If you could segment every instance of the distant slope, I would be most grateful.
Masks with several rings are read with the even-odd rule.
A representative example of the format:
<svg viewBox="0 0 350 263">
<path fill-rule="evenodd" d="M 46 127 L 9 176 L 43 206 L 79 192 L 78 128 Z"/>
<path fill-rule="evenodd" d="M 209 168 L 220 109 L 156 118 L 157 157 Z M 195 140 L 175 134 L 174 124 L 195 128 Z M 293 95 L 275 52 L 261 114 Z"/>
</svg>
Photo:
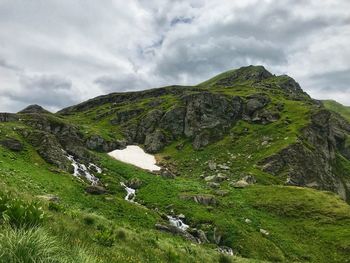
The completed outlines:
<svg viewBox="0 0 350 263">
<path fill-rule="evenodd" d="M 349 106 L 345 106 L 333 100 L 324 100 L 323 103 L 326 108 L 333 111 L 338 113 L 342 116 L 349 121 L 350 121 L 350 108 Z"/>
</svg>

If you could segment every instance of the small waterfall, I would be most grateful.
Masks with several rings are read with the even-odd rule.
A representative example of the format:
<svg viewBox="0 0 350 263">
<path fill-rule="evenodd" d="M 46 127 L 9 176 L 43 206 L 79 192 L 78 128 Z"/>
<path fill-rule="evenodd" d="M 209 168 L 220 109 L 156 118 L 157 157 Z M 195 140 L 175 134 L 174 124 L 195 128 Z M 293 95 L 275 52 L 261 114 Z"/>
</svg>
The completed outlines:
<svg viewBox="0 0 350 263">
<path fill-rule="evenodd" d="M 93 185 L 97 185 L 99 181 L 99 179 L 92 174 L 89 170 L 90 169 L 93 167 L 97 172 L 98 173 L 102 173 L 102 169 L 92 163 L 89 164 L 88 169 L 85 165 L 80 163 L 75 160 L 73 156 L 68 154 L 63 150 L 62 150 L 66 155 L 67 159 L 71 161 L 72 165 L 74 168 L 73 176 L 80 178 L 84 178 L 90 182 L 92 186 Z"/>
<path fill-rule="evenodd" d="M 219 252 L 223 254 L 230 255 L 228 256 L 233 256 L 234 254 L 232 248 L 224 246 L 220 246 L 222 247 L 218 247 L 217 250 Z"/>
<path fill-rule="evenodd" d="M 127 194 L 124 199 L 127 201 L 134 203 L 137 203 L 133 200 L 135 200 L 136 194 L 136 190 L 132 188 L 128 187 L 123 183 L 121 181 L 120 185 L 126 190 Z"/>
<path fill-rule="evenodd" d="M 185 224 L 182 220 L 177 217 L 169 216 L 167 216 L 168 219 L 170 224 L 180 229 L 181 230 L 186 231 L 189 227 L 189 225 Z"/>
</svg>

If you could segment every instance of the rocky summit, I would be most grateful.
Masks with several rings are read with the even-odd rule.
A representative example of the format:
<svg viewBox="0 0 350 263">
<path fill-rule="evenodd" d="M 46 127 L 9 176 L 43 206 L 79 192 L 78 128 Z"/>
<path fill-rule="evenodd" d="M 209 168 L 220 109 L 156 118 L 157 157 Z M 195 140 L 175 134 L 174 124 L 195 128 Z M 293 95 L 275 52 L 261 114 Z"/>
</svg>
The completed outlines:
<svg viewBox="0 0 350 263">
<path fill-rule="evenodd" d="M 98 251 L 98 260 L 92 258 L 85 262 L 232 262 L 348 262 L 350 250 L 350 137 L 349 109 L 335 102 L 313 100 L 294 79 L 287 75 L 276 76 L 261 66 L 249 66 L 227 71 L 195 86 L 169 86 L 150 90 L 103 95 L 53 113 L 37 105 L 31 105 L 17 113 L 0 113 L 0 183 L 4 193 L 0 200 L 0 214 L 4 220 L 19 222 L 11 208 L 11 196 L 18 198 L 25 210 L 19 220 L 31 220 L 27 213 L 38 214 L 34 204 L 40 204 L 40 226 L 48 229 L 49 235 L 58 237 L 70 253 L 80 255 L 88 251 Z M 108 155 L 111 151 L 124 149 L 130 145 L 137 145 L 156 158 L 160 170 L 151 172 L 117 160 Z M 54 196 L 54 201 L 43 196 Z"/>
</svg>

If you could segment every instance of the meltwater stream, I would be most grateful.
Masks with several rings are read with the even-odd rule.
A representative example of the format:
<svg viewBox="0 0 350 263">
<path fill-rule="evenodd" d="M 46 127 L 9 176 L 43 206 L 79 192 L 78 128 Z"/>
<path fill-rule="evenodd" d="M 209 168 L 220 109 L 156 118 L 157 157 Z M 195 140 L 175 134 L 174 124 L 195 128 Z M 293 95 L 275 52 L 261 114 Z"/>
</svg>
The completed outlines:
<svg viewBox="0 0 350 263">
<path fill-rule="evenodd" d="M 126 190 L 127 194 L 124 199 L 127 201 L 134 203 L 137 203 L 133 200 L 135 200 L 136 194 L 136 190 L 127 186 L 123 183 L 122 182 L 120 183 L 122 187 Z"/>
<path fill-rule="evenodd" d="M 169 221 L 170 224 L 176 227 L 181 230 L 186 231 L 189 227 L 189 225 L 185 224 L 182 220 L 177 217 L 170 216 L 168 215 L 167 217 Z"/>
<path fill-rule="evenodd" d="M 99 179 L 92 174 L 89 170 L 89 169 L 94 168 L 94 171 L 95 169 L 98 174 L 102 173 L 102 169 L 94 164 L 93 163 L 89 163 L 88 168 L 83 164 L 76 161 L 73 156 L 68 154 L 63 150 L 62 150 L 66 155 L 67 159 L 71 161 L 74 168 L 73 176 L 80 178 L 84 178 L 90 182 L 92 186 L 93 185 L 97 185 L 99 181 Z"/>
</svg>

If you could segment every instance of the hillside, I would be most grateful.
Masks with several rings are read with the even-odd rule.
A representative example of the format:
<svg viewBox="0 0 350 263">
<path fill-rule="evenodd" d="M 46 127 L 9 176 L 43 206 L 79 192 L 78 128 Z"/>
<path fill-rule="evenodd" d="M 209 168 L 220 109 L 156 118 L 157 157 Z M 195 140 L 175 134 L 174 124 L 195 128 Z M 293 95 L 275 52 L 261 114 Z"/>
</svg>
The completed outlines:
<svg viewBox="0 0 350 263">
<path fill-rule="evenodd" d="M 330 110 L 338 113 L 343 116 L 343 117 L 349 121 L 350 121 L 350 108 L 349 106 L 345 106 L 335 101 L 331 100 L 324 100 L 323 103 L 325 107 L 326 108 Z"/>
<path fill-rule="evenodd" d="M 7 223 L 30 220 L 43 206 L 44 218 L 36 224 L 60 245 L 68 262 L 251 262 L 259 261 L 316 262 L 349 262 L 350 244 L 350 164 L 350 124 L 345 118 L 329 110 L 329 104 L 322 105 L 308 96 L 294 79 L 288 76 L 275 76 L 261 66 L 250 66 L 226 72 L 196 86 L 171 86 L 137 92 L 115 93 L 97 97 L 53 114 L 37 105 L 32 105 L 17 114 L 0 113 L 0 183 L 4 197 L 0 201 L 0 212 Z M 139 145 L 156 158 L 161 170 L 153 173 L 119 161 L 106 154 L 116 149 L 123 149 L 128 145 Z M 21 204 L 35 203 L 32 215 L 8 200 L 6 196 L 16 196 Z M 172 225 L 172 218 L 188 225 L 186 229 Z M 126 189 L 123 184 L 136 192 L 125 201 Z M 4 225 L 0 232 L 7 233 L 10 227 Z"/>
</svg>

